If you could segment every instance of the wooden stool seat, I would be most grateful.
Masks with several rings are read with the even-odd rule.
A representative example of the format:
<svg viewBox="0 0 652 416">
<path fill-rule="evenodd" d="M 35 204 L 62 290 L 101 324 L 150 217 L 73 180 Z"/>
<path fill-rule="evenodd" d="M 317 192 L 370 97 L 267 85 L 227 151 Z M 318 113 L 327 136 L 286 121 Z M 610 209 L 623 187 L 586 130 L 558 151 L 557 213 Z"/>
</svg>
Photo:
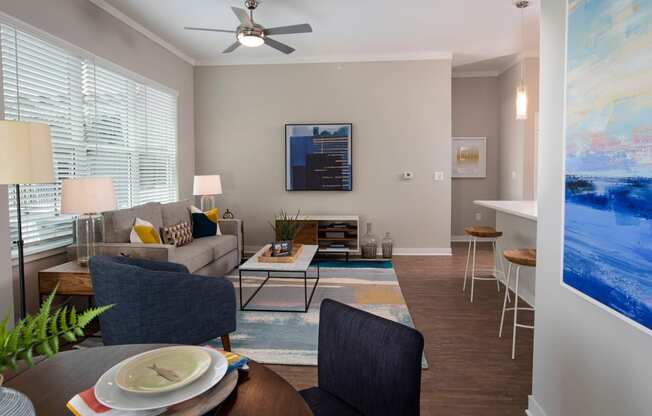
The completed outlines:
<svg viewBox="0 0 652 416">
<path fill-rule="evenodd" d="M 504 257 L 510 262 L 518 265 L 530 267 L 536 267 L 536 249 L 510 249 L 503 252 Z"/>
<path fill-rule="evenodd" d="M 479 238 L 497 238 L 502 236 L 504 234 L 500 231 L 498 231 L 494 228 L 489 226 L 471 226 L 464 229 L 466 234 Z"/>
</svg>

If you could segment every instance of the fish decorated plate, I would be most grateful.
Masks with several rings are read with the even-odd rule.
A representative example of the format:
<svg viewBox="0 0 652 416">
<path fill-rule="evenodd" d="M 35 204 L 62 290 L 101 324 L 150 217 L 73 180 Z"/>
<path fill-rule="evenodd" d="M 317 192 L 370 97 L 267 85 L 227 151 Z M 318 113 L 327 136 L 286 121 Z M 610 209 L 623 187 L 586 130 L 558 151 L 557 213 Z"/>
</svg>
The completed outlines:
<svg viewBox="0 0 652 416">
<path fill-rule="evenodd" d="M 175 390 L 191 383 L 205 373 L 211 363 L 211 357 L 205 348 L 192 346 L 173 346 L 154 350 L 143 353 L 124 361 L 115 376 L 115 381 L 119 388 L 132 393 L 147 394 L 161 393 Z"/>
<path fill-rule="evenodd" d="M 216 385 L 223 379 L 228 368 L 228 363 L 223 354 L 216 350 L 209 348 L 189 346 L 177 346 L 157 349 L 134 356 L 116 365 L 103 374 L 95 385 L 95 396 L 100 403 L 112 409 L 127 411 L 142 411 L 169 407 L 200 395 Z"/>
</svg>

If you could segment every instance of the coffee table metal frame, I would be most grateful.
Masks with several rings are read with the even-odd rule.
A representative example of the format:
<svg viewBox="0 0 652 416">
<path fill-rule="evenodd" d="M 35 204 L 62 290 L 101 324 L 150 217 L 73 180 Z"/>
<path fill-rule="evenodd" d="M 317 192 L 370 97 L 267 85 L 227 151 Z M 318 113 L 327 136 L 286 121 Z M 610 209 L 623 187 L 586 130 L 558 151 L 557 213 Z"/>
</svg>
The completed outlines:
<svg viewBox="0 0 652 416">
<path fill-rule="evenodd" d="M 294 270 L 296 271 L 274 269 L 256 268 L 247 268 L 245 263 L 239 269 L 239 287 L 240 309 L 242 311 L 273 312 L 300 312 L 307 313 L 318 284 L 320 277 L 320 268 L 319 264 L 311 267 L 309 264 L 305 270 Z M 304 310 L 290 309 L 277 309 L 255 308 L 247 308 L 247 306 L 260 291 L 270 279 L 295 279 L 304 281 Z M 255 272 L 266 273 L 266 276 L 262 282 L 248 298 L 247 300 L 243 302 L 243 272 Z M 308 280 L 316 280 L 313 286 L 308 296 Z M 317 271 L 316 277 L 308 276 L 308 272 L 311 268 Z M 249 275 L 248 278 L 263 278 L 263 276 L 253 276 Z M 317 252 L 310 257 L 311 261 Z M 276 275 L 272 276 L 272 273 L 277 274 L 284 274 L 282 275 Z"/>
</svg>

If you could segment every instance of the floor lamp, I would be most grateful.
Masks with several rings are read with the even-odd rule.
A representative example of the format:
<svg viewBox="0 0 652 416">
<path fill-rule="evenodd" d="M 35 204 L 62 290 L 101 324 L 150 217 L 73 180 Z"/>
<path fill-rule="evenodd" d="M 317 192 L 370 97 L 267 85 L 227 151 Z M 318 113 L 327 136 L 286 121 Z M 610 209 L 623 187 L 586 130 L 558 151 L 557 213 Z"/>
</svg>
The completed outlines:
<svg viewBox="0 0 652 416">
<path fill-rule="evenodd" d="M 0 184 L 15 185 L 16 193 L 16 199 L 18 238 L 16 242 L 18 254 L 20 296 L 20 319 L 25 318 L 26 312 L 25 274 L 24 265 L 24 243 L 22 235 L 22 223 L 20 193 L 20 184 L 41 184 L 54 182 L 51 139 L 49 126 L 45 124 L 13 121 L 0 121 Z"/>
</svg>

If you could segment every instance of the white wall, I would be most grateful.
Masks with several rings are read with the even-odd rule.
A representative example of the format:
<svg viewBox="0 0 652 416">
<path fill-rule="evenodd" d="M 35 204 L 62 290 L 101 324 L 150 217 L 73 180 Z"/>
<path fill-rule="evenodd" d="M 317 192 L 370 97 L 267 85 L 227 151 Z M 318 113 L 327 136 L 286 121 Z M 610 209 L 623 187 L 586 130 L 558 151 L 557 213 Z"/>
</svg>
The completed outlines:
<svg viewBox="0 0 652 416">
<path fill-rule="evenodd" d="M 218 200 L 220 208 L 229 208 L 245 222 L 245 245 L 254 246 L 268 242 L 274 236 L 267 222 L 281 209 L 306 213 L 358 214 L 366 221 L 373 221 L 376 234 L 392 231 L 398 249 L 449 252 L 451 219 L 450 145 L 451 127 L 451 64 L 449 60 L 431 61 L 245 66 L 199 67 L 195 68 L 196 160 L 198 173 L 221 173 L 224 193 Z M 284 124 L 294 122 L 353 122 L 353 192 L 286 192 L 284 180 Z M 410 181 L 401 180 L 401 172 L 412 170 L 416 177 Z M 444 171 L 445 181 L 433 182 L 434 171 Z"/>
<path fill-rule="evenodd" d="M 496 214 L 494 210 L 472 204 L 474 200 L 498 200 L 498 174 L 499 132 L 500 128 L 499 83 L 497 77 L 481 77 L 479 78 L 452 78 L 452 131 L 454 137 L 487 137 L 487 173 L 486 178 L 457 178 L 452 180 L 452 234 L 454 238 L 464 236 L 464 228 L 473 225 L 484 225 L 495 226 Z M 480 221 L 475 218 L 476 212 L 481 214 Z"/>
<path fill-rule="evenodd" d="M 499 192 L 501 200 L 521 200 L 534 198 L 534 154 L 535 116 L 539 109 L 538 97 L 539 83 L 539 58 L 525 58 L 525 79 L 528 96 L 528 119 L 524 121 L 515 120 L 515 108 L 516 88 L 520 84 L 521 68 L 521 62 L 515 64 L 499 76 L 500 102 L 500 121 Z"/>
<path fill-rule="evenodd" d="M 562 268 L 563 186 L 563 161 L 564 147 L 563 130 L 566 0 L 548 0 L 542 2 L 541 75 L 541 125 L 539 185 L 538 260 L 536 283 L 536 326 L 534 344 L 533 394 L 529 410 L 533 416 L 591 416 L 595 415 L 642 416 L 652 414 L 652 337 L 635 328 L 607 311 L 581 298 L 560 284 Z"/>
</svg>

